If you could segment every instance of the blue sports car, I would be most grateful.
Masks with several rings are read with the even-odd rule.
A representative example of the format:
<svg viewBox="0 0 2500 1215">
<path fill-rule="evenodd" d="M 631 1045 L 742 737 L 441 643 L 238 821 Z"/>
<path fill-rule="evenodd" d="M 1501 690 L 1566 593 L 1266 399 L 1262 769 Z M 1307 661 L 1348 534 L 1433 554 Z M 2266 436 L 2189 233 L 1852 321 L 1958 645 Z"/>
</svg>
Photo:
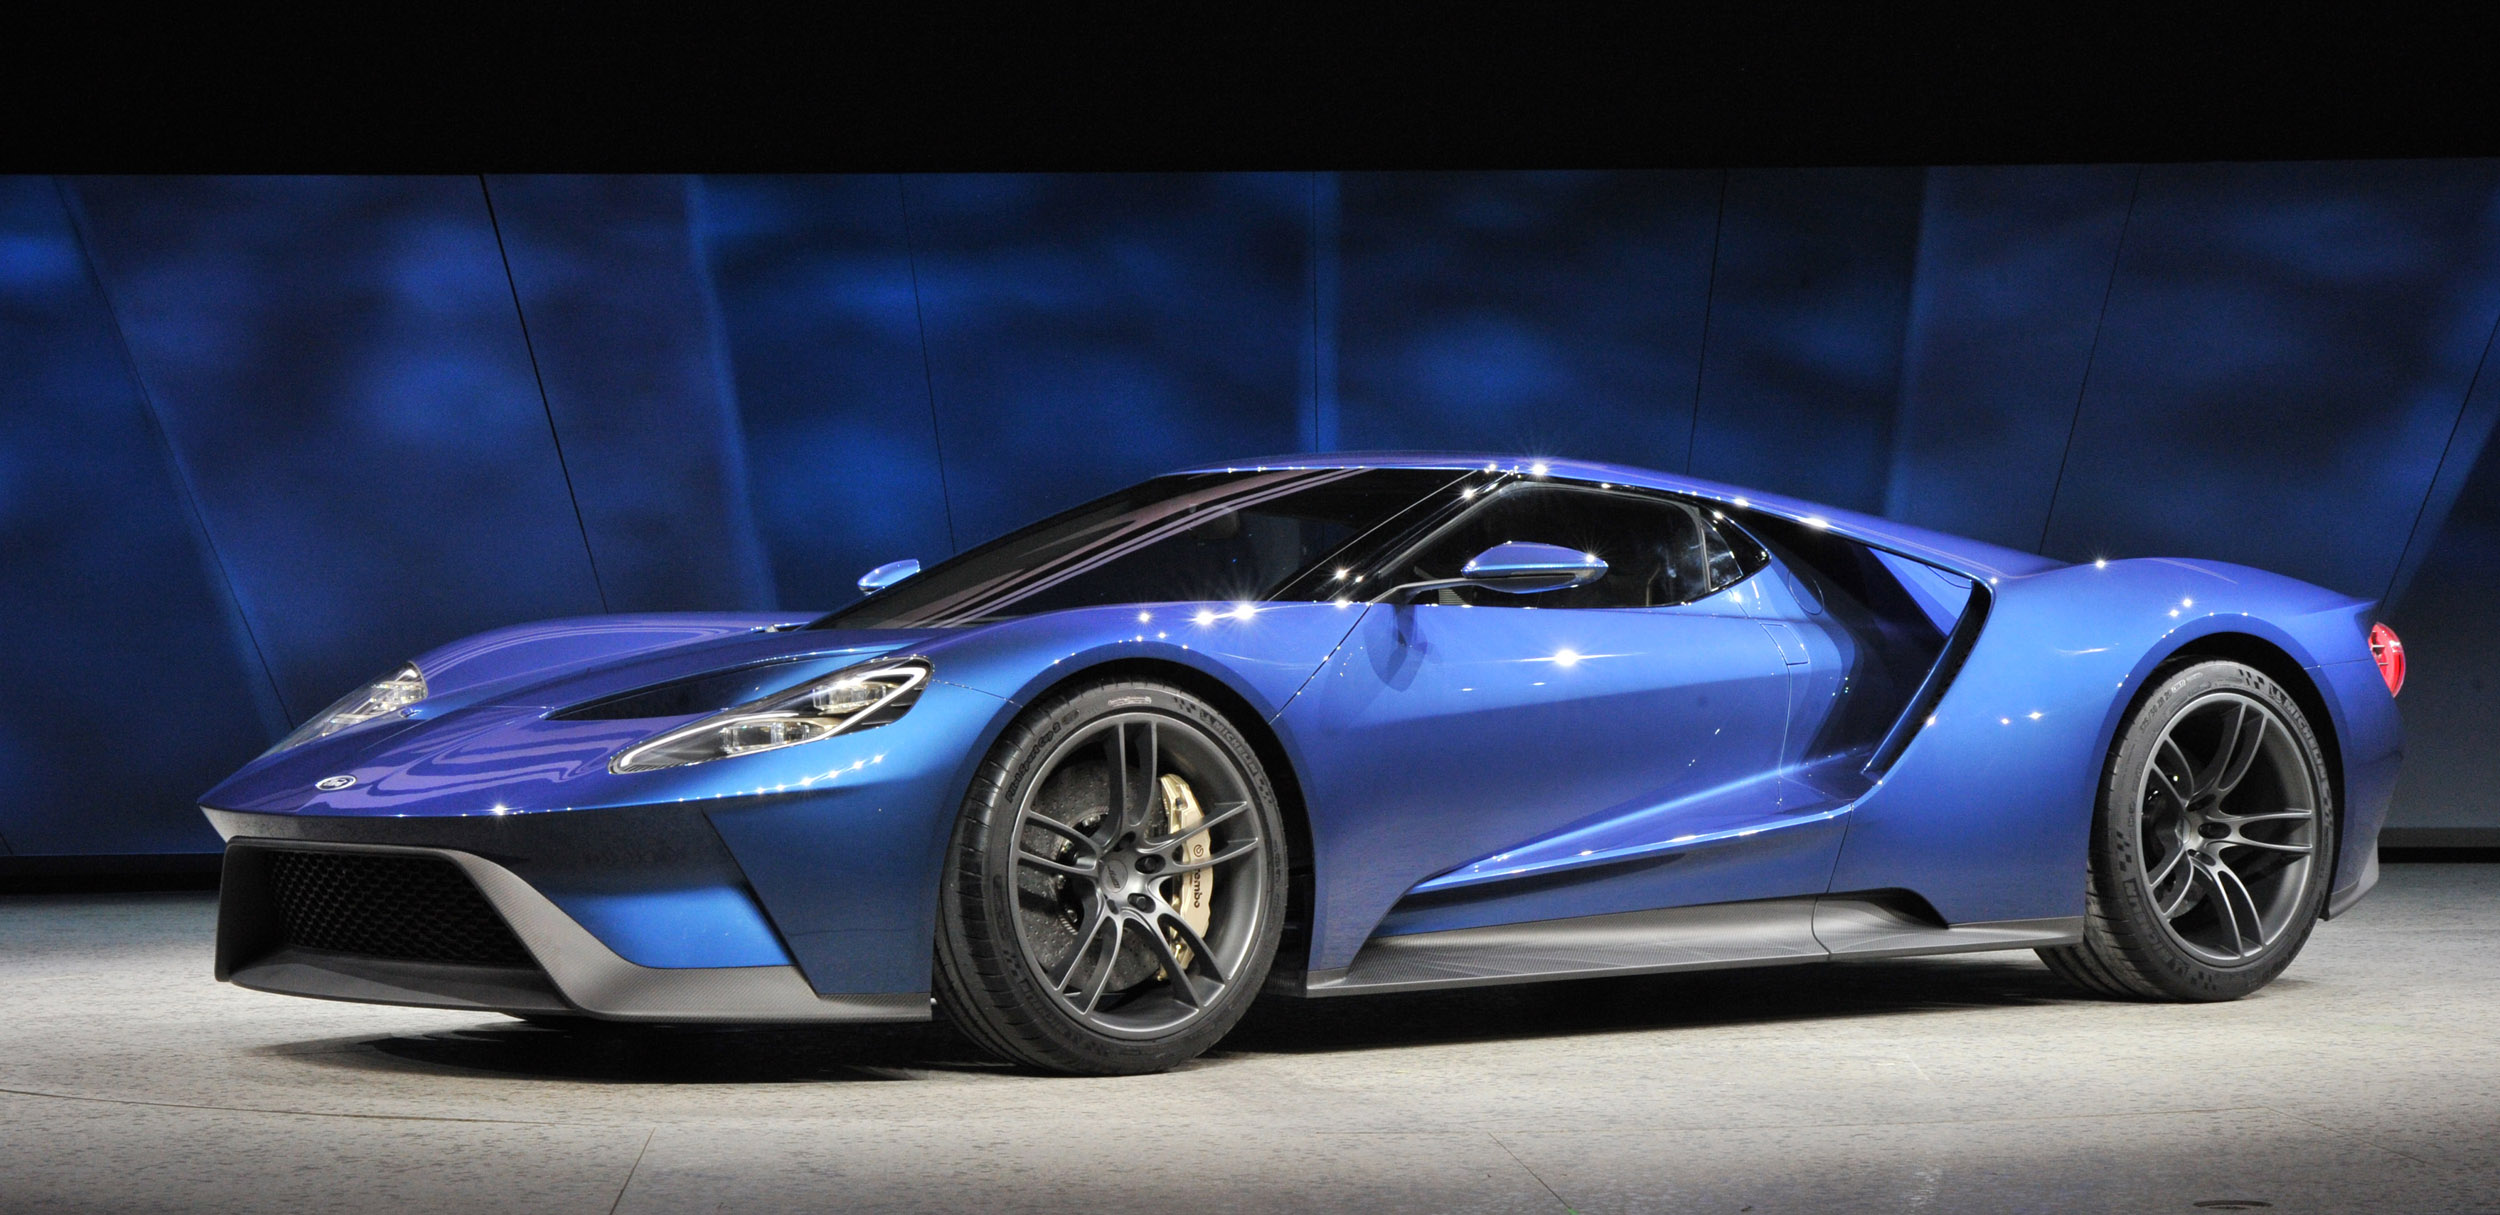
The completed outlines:
<svg viewBox="0 0 2500 1215">
<path fill-rule="evenodd" d="M 226 848 L 215 973 L 243 987 L 335 999 L 650 1023 L 949 1020 L 985 1049 L 1032 1069 L 1103 1074 L 1168 1069 L 1215 1044 L 1261 991 L 1316 997 L 1611 974 L 2029 948 L 2065 978 L 2110 997 L 2220 1001 L 2252 992 L 2288 966 L 2314 925 L 2364 896 L 2400 755 L 2401 644 L 2362 601 L 2243 566 L 2173 558 L 2066 563 L 1785 498 L 1634 468 L 1552 460 L 1367 453 L 1201 468 L 1148 480 L 921 569 L 906 560 L 870 572 L 861 601 L 832 614 L 611 615 L 499 629 L 420 655 L 328 708 L 203 798 Z"/>
</svg>

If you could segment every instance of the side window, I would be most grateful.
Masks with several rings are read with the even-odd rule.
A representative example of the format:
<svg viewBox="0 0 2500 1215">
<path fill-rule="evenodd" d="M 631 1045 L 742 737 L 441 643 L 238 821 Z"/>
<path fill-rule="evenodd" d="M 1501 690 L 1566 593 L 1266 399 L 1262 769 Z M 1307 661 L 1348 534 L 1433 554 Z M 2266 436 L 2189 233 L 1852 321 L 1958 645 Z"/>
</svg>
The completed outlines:
<svg viewBox="0 0 2500 1215">
<path fill-rule="evenodd" d="M 1583 587 L 1520 596 L 1476 588 L 1443 589 L 1430 600 L 1441 604 L 1589 609 L 1665 606 L 1698 600 L 1741 579 L 1751 570 L 1731 544 L 1699 511 L 1669 499 L 1545 483 L 1513 484 L 1426 540 L 1390 574 L 1397 583 L 1454 578 L 1466 562 L 1494 544 L 1518 540 L 1556 544 L 1597 554 L 1609 567 L 1606 577 Z"/>
<path fill-rule="evenodd" d="M 1761 545 L 1726 519 L 1723 513 L 1712 509 L 1701 525 L 1705 547 L 1701 564 L 1706 571 L 1706 595 L 1737 583 L 1768 564 L 1768 555 Z"/>
</svg>

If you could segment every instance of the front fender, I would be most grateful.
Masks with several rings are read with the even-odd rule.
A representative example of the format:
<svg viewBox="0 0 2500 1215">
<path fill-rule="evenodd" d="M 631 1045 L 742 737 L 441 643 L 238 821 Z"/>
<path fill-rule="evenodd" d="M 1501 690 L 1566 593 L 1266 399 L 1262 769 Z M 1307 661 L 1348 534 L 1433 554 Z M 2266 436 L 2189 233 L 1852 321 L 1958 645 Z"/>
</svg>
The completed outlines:
<svg viewBox="0 0 2500 1215">
<path fill-rule="evenodd" d="M 908 994 L 928 991 L 939 885 L 946 848 L 971 777 L 1017 710 L 995 696 L 943 682 L 933 685 L 905 717 L 892 725 L 790 749 L 849 759 L 815 775 L 807 787 L 760 788 L 743 797 L 733 790 L 704 811 L 811 987 L 825 995 Z"/>
<path fill-rule="evenodd" d="M 1182 664 L 1222 682 L 1264 717 L 1273 717 L 1330 654 L 1361 613 L 1320 604 L 1212 605 L 1168 604 L 1066 612 L 1011 621 L 918 646 L 938 680 L 903 722 L 856 737 L 877 742 L 874 762 L 804 792 L 768 791 L 749 803 L 724 803 L 708 813 L 810 984 L 827 995 L 926 991 L 939 882 L 957 811 L 979 766 L 1019 710 L 1060 682 L 1107 662 L 1147 658 Z"/>
<path fill-rule="evenodd" d="M 1107 663 L 1145 659 L 1180 664 L 1217 680 L 1238 695 L 1264 720 L 1273 720 L 1349 634 L 1362 613 L 1359 608 L 1328 603 L 1269 603 L 1252 605 L 1169 603 L 1068 611 L 1008 622 L 924 648 L 942 678 L 1025 706 L 1072 675 Z"/>
</svg>

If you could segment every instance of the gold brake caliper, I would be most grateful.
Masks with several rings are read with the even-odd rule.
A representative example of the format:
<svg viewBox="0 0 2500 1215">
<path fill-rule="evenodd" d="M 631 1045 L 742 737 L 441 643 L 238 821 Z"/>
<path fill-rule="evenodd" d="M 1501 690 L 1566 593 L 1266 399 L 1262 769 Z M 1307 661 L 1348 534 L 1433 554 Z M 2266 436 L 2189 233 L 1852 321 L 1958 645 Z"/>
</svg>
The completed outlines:
<svg viewBox="0 0 2500 1215">
<path fill-rule="evenodd" d="M 1202 941 L 1210 921 L 1213 871 L 1199 868 L 1166 881 L 1165 897 Z M 1204 816 L 1190 785 L 1178 775 L 1165 773 L 1159 778 L 1169 833 L 1180 834 L 1199 824 Z M 1174 864 L 1194 864 L 1211 855 L 1212 843 L 1206 832 L 1198 832 L 1172 854 Z M 1174 956 L 1185 968 L 1192 959 L 1192 951 L 1177 931 L 1166 926 L 1164 930 L 1174 949 Z"/>
</svg>

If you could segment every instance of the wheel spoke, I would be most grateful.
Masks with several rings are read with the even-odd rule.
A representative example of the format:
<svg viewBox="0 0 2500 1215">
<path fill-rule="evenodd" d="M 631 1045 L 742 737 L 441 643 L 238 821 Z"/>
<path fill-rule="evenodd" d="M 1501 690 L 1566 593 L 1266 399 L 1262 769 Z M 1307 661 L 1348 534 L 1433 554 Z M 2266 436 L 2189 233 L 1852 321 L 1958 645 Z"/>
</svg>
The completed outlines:
<svg viewBox="0 0 2500 1215">
<path fill-rule="evenodd" d="M 1116 840 L 1127 825 L 1129 817 L 1127 771 L 1127 743 L 1126 722 L 1119 722 L 1104 731 L 1103 754 L 1107 780 L 1107 832 L 1110 839 Z"/>
<path fill-rule="evenodd" d="M 1238 860 L 1255 853 L 1261 848 L 1262 842 L 1254 838 L 1237 844 L 1226 850 L 1195 861 L 1176 862 L 1166 867 L 1162 872 L 1171 875 L 1185 874 L 1211 868 Z"/>
<path fill-rule="evenodd" d="M 1059 874 L 1091 881 L 1097 878 L 1096 870 L 1089 866 L 1077 866 L 1032 851 L 1028 848 L 1019 848 L 1017 858 L 1019 862 Z"/>
<path fill-rule="evenodd" d="M 2158 869 L 2148 874 L 2147 887 L 2148 892 L 2157 894 L 2160 888 L 2179 868 L 2185 861 L 2191 850 L 2185 847 L 2180 847 L 2173 851 Z"/>
<path fill-rule="evenodd" d="M 1247 800 L 1225 804 L 1202 817 L 1200 821 L 1176 833 L 1147 842 L 1141 842 L 1141 850 L 1170 854 L 1190 840 L 1204 834 L 1212 828 L 1247 812 L 1250 804 Z"/>
<path fill-rule="evenodd" d="M 1201 993 L 1181 963 L 1171 943 L 1157 926 L 1147 925 L 1142 934 L 1160 962 L 1175 999 L 1192 1008 L 1204 1007 L 1208 993 Z"/>
<path fill-rule="evenodd" d="M 2182 804 L 2192 799 L 2195 791 L 2193 778 L 2197 769 L 2173 736 L 2165 735 L 2160 742 L 2153 768 L 2155 773 L 2163 777 L 2167 791 Z M 2169 769 L 2164 768 L 2163 760 L 2169 761 Z"/>
<path fill-rule="evenodd" d="M 2243 728 L 2239 730 L 2234 749 L 2228 755 L 2228 762 L 2218 776 L 2213 791 L 2216 798 L 2226 797 L 2245 778 L 2263 749 L 2268 734 L 2274 727 L 2273 717 L 2261 709 L 2243 704 L 2241 716 Z M 2257 721 L 2253 730 L 2245 728 L 2245 722 L 2252 714 Z"/>
<path fill-rule="evenodd" d="M 2166 901 L 2161 901 L 2156 888 L 2157 913 L 2165 920 L 2175 920 L 2194 905 L 2195 897 L 2200 891 L 2199 868 L 2190 860 L 2179 877 L 2177 892 Z M 2185 860 L 2194 854 L 2183 847 L 2178 854 L 2179 859 Z M 2165 866 L 2166 873 L 2177 867 Z"/>
<path fill-rule="evenodd" d="M 2252 893 L 2234 870 L 2218 858 L 2207 855 L 2202 867 L 2216 896 L 2219 911 L 2229 929 L 2236 953 L 2244 958 L 2263 946 L 2263 922 Z M 2245 910 L 2247 930 L 2243 932 L 2242 917 Z"/>
<path fill-rule="evenodd" d="M 2313 850 L 2312 846 L 2304 843 L 2279 843 L 2254 839 L 2241 835 L 2234 835 L 2215 842 L 2215 847 L 2247 847 L 2270 851 L 2303 855 L 2310 854 Z"/>
<path fill-rule="evenodd" d="M 1138 761 L 1142 770 L 1141 790 L 1141 803 L 1134 808 L 1134 817 L 1126 824 L 1144 834 L 1150 821 L 1156 817 L 1155 810 L 1161 803 L 1159 784 L 1159 737 L 1157 724 L 1150 719 L 1143 723 L 1145 736 L 1144 749 Z"/>
<path fill-rule="evenodd" d="M 2214 847 L 2239 846 L 2306 856 L 2315 850 L 2309 842 L 2264 840 L 2250 837 L 2245 830 L 2249 825 L 2270 822 L 2298 822 L 2306 824 L 2313 819 L 2313 812 L 2305 809 L 2286 809 L 2243 814 L 2234 814 L 2217 810 L 2208 815 L 2208 821 L 2228 827 L 2230 834 L 2214 842 Z"/>
<path fill-rule="evenodd" d="M 2252 892 L 2232 866 L 2217 858 L 2214 868 L 2225 889 L 2233 896 L 2226 900 L 2226 909 L 2245 912 L 2247 923 L 2248 952 L 2252 954 L 2262 949 L 2267 944 L 2263 916 Z"/>
<path fill-rule="evenodd" d="M 2217 810 L 2207 816 L 2208 820 L 2236 827 L 2258 822 L 2292 820 L 2306 820 L 2313 817 L 2314 812 L 2306 809 L 2287 809 L 2283 810 L 2245 814 L 2234 814 Z"/>
<path fill-rule="evenodd" d="M 1223 969 L 1214 952 L 1201 935 L 1185 918 L 1167 906 L 1157 918 L 1181 937 L 1181 942 L 1191 950 L 1194 962 L 1203 965 L 1212 980 L 1219 984 L 1229 983 L 1230 979 Z"/>
<path fill-rule="evenodd" d="M 2201 796 L 2218 790 L 2222 776 L 2229 768 L 2238 748 L 2244 730 L 2248 707 L 2245 703 L 2234 701 L 2228 706 L 2229 722 L 2208 763 L 2193 776 L 2192 784 L 2196 794 Z"/>
<path fill-rule="evenodd" d="M 1062 837 L 1073 843 L 1090 855 L 1100 853 L 1101 842 L 1073 825 L 1061 822 L 1041 813 L 1027 813 L 1023 826 L 1039 828 Z"/>
<path fill-rule="evenodd" d="M 1125 942 L 1127 916 L 1107 912 L 1103 918 L 1109 921 L 1113 930 L 1110 944 L 1099 971 L 1089 984 L 1079 1007 L 1081 1013 L 1089 1015 L 1096 1010 L 1118 965 L 1118 959 Z"/>
<path fill-rule="evenodd" d="M 2213 873 L 2213 859 L 2199 852 L 2195 864 L 2195 873 L 2213 902 L 2213 911 L 2223 919 L 2223 930 L 2230 935 L 2230 952 L 2237 958 L 2244 958 L 2248 953 L 2248 939 L 2240 935 L 2240 913 L 2230 905 L 2230 890 L 2223 889 L 2223 879 Z"/>
<path fill-rule="evenodd" d="M 1098 909 L 1098 913 L 1092 917 L 1074 949 L 1054 974 L 1050 976 L 1054 990 L 1065 993 L 1071 979 L 1100 933 L 1102 925 L 1112 917 Z"/>
</svg>

